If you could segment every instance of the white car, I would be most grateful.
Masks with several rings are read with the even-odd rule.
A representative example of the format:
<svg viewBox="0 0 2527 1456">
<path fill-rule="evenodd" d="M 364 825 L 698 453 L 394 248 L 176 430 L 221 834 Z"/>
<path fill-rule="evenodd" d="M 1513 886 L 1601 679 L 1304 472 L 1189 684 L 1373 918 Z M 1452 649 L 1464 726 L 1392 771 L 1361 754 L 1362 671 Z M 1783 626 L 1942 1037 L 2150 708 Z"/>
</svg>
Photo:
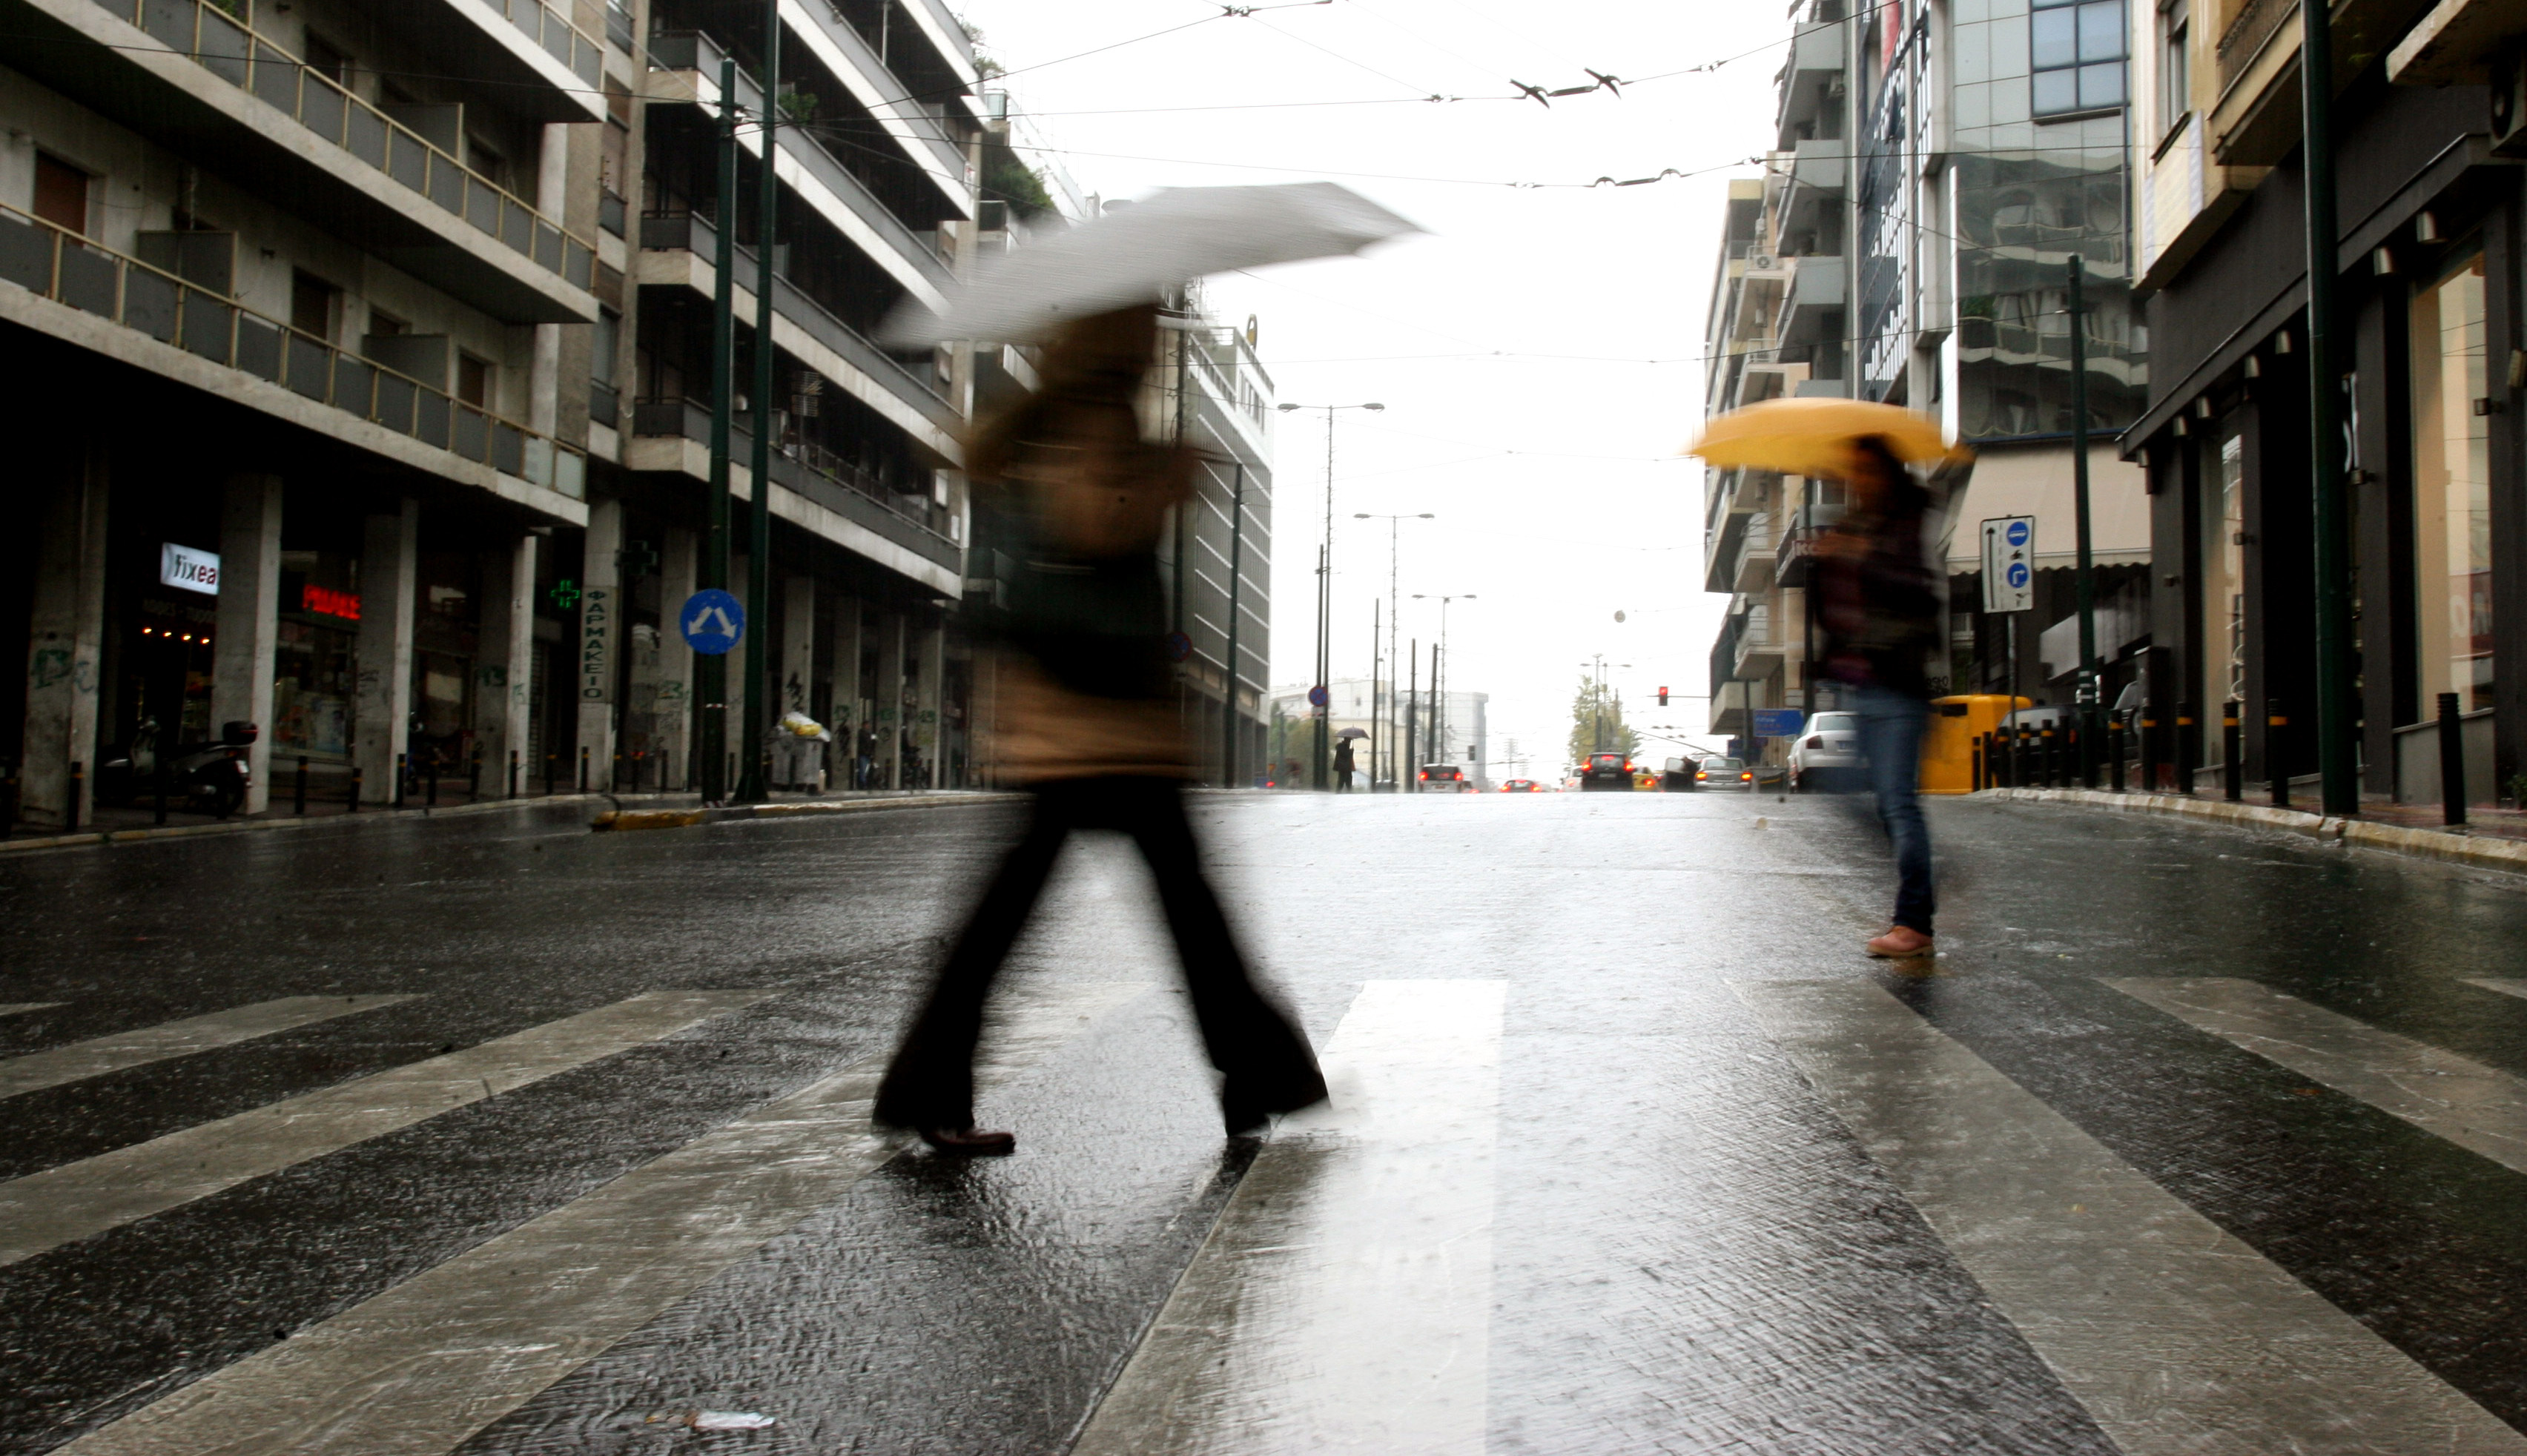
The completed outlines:
<svg viewBox="0 0 2527 1456">
<path fill-rule="evenodd" d="M 1863 787 L 1866 762 L 1859 745 L 1857 716 L 1850 712 L 1827 712 L 1816 713 L 1789 751 L 1787 765 L 1790 786 L 1797 790 L 1848 791 Z"/>
</svg>

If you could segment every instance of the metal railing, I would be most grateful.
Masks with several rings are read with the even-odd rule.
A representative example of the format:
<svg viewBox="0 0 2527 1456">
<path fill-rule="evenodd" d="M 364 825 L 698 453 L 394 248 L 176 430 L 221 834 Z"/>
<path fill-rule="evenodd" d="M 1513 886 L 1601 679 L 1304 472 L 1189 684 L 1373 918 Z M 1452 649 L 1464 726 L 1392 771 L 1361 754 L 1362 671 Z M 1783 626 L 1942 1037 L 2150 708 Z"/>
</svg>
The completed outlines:
<svg viewBox="0 0 2527 1456">
<path fill-rule="evenodd" d="M 96 0 L 100 7 L 137 26 L 217 76 L 251 93 L 404 186 L 582 289 L 593 285 L 594 248 L 437 145 L 260 35 L 232 11 L 213 0 Z M 511 21 L 522 25 L 521 11 L 539 12 L 567 26 L 533 0 L 505 0 Z M 594 41 L 579 36 L 589 46 L 591 83 L 596 80 Z"/>
<path fill-rule="evenodd" d="M 575 498 L 585 495 L 585 457 L 578 451 L 448 394 L 442 389 L 351 354 L 144 262 L 98 246 L 44 220 L 0 204 L 0 280 L 231 368 L 504 474 Z"/>
<path fill-rule="evenodd" d="M 2248 0 L 2217 41 L 2218 79 L 2223 93 L 2238 78 L 2286 22 L 2298 14 L 2298 0 Z"/>
<path fill-rule="evenodd" d="M 926 495 L 895 491 L 882 480 L 825 447 L 800 437 L 794 428 L 784 427 L 774 443 L 774 478 L 784 484 L 793 482 L 784 477 L 794 471 L 849 490 L 945 541 L 952 541 L 940 518 L 945 515 Z M 703 402 L 680 398 L 643 398 L 633 406 L 633 434 L 641 436 L 664 436 L 708 441 L 712 410 Z M 741 466 L 750 459 L 753 417 L 751 413 L 738 413 L 731 422 L 731 455 Z"/>
<path fill-rule="evenodd" d="M 559 13 L 534 0 L 489 0 L 495 10 L 503 11 L 507 20 L 587 83 L 595 87 L 601 80 L 601 58 L 597 40 Z"/>
</svg>

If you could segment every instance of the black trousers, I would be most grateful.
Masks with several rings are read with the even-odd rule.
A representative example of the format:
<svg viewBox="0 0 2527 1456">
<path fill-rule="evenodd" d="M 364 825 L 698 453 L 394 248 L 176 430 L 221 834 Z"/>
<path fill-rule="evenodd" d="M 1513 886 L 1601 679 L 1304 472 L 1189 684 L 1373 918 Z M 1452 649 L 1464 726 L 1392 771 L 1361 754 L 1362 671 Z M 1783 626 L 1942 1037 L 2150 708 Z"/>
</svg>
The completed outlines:
<svg viewBox="0 0 2527 1456">
<path fill-rule="evenodd" d="M 1120 776 L 1054 781 L 1037 787 L 1031 823 L 977 905 L 880 1085 L 873 1112 L 877 1122 L 902 1128 L 965 1129 L 973 1125 L 973 1059 L 992 983 L 1026 922 L 1067 838 L 1076 829 L 1108 829 L 1132 836 L 1155 877 L 1209 1059 L 1225 1077 L 1223 1111 L 1231 1133 L 1254 1128 L 1267 1115 L 1308 1105 L 1325 1095 L 1313 1054 L 1299 1030 L 1256 986 L 1215 896 L 1205 876 L 1176 782 L 1162 778 Z"/>
</svg>

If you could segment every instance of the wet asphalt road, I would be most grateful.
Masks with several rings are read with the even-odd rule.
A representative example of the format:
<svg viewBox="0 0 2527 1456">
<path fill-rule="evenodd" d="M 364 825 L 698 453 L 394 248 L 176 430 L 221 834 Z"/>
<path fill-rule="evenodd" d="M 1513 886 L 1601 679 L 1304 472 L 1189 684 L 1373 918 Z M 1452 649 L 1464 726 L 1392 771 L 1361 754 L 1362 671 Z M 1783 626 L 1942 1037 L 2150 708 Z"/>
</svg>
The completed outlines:
<svg viewBox="0 0 2527 1456">
<path fill-rule="evenodd" d="M 969 1165 L 878 1145 L 864 1134 L 868 1076 L 1014 815 L 995 806 L 606 836 L 556 811 L 10 858 L 0 877 L 0 1452 L 460 1451 L 2527 1452 L 2527 887 L 2500 877 L 2240 831 L 2035 806 L 1936 803 L 1944 956 L 1907 973 L 1860 957 L 1891 895 L 1880 838 L 1849 802 L 1726 794 L 1413 798 L 1202 795 L 1196 812 L 1240 928 L 1328 1058 L 1336 1108 L 1223 1145 L 1168 951 L 1128 850 L 1105 839 L 1075 846 L 1008 978 L 983 1116 L 1019 1133 L 1016 1158 Z M 758 1430 L 694 1430 L 696 1411 L 769 1416 Z"/>
</svg>

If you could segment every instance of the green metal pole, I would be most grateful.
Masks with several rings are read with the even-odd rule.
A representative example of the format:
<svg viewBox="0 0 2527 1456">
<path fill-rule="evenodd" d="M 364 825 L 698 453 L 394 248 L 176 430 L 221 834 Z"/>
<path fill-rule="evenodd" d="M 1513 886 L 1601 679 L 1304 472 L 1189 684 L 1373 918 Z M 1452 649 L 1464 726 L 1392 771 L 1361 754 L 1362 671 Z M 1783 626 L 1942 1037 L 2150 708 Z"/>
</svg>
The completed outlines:
<svg viewBox="0 0 2527 1456">
<path fill-rule="evenodd" d="M 759 130 L 762 160 L 758 176 L 755 287 L 756 297 L 749 416 L 751 421 L 749 567 L 746 606 L 750 628 L 743 639 L 745 691 L 737 803 L 760 803 L 769 795 L 762 767 L 770 718 L 767 652 L 771 571 L 770 509 L 775 349 L 773 343 L 774 258 L 778 188 L 775 155 L 782 27 L 777 5 L 768 1 L 765 16 Z"/>
<path fill-rule="evenodd" d="M 1242 533 L 1244 467 L 1242 461 L 1233 466 L 1232 501 L 1226 645 L 1227 666 L 1223 717 L 1223 785 L 1229 787 L 1239 786 L 1237 687 L 1240 659 L 1240 597 L 1242 563 Z"/>
<path fill-rule="evenodd" d="M 2307 371 L 2314 535 L 2317 740 L 2323 813 L 2334 817 L 2357 815 L 2359 802 L 2352 711 L 2351 562 L 2347 544 L 2344 446 L 2338 398 L 2339 380 L 2332 354 L 2339 226 L 2331 117 L 2331 5 L 2302 4 L 2301 76 L 2307 273 Z M 2288 774 L 2287 764 L 2269 769 L 2276 779 Z"/>
<path fill-rule="evenodd" d="M 2068 265 L 2074 497 L 2077 550 L 2076 590 L 2081 665 L 2077 692 L 2080 728 L 2080 771 L 2083 787 L 2097 787 L 2100 691 L 2100 668 L 2095 633 L 2088 403 L 2086 365 L 2084 277 L 2086 270 L 2085 254 L 2075 254 Z"/>
<path fill-rule="evenodd" d="M 737 206 L 736 68 L 733 58 L 723 58 L 720 73 L 719 146 L 711 354 L 713 411 L 710 427 L 706 527 L 698 575 L 702 587 L 725 590 L 730 580 L 731 531 L 730 454 L 734 361 L 733 275 L 734 265 L 734 219 Z M 722 655 L 700 655 L 696 661 L 697 742 L 700 793 L 706 803 L 724 803 L 728 789 L 725 774 L 727 659 Z"/>
</svg>

